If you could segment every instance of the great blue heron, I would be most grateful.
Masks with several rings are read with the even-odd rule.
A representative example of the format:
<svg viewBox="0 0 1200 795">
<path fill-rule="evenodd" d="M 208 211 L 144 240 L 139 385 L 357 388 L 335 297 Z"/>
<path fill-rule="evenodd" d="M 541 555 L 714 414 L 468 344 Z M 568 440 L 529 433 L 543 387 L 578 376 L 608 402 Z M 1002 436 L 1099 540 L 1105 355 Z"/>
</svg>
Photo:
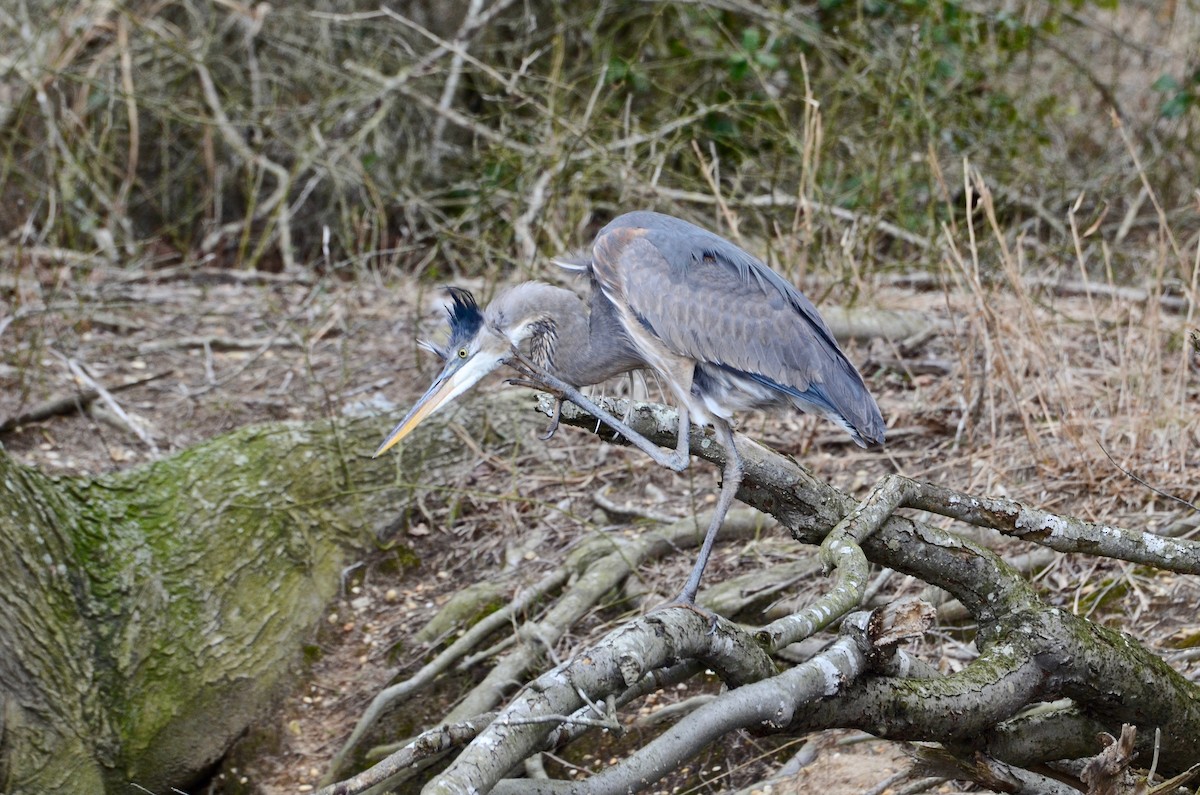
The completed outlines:
<svg viewBox="0 0 1200 795">
<path fill-rule="evenodd" d="M 615 219 L 597 234 L 589 259 L 558 264 L 591 276 L 590 309 L 574 292 L 539 282 L 524 282 L 501 293 L 482 312 L 469 292 L 451 287 L 450 338 L 444 348 L 428 345 L 445 363 L 434 383 L 379 447 L 376 457 L 401 440 L 426 417 L 446 405 L 502 364 L 535 365 L 533 378 L 598 416 L 662 465 L 681 472 L 689 463 L 689 421 L 713 427 L 727 454 L 719 498 L 694 568 L 676 602 L 692 605 L 718 530 L 739 488 L 743 470 L 729 422 L 736 411 L 784 405 L 825 416 L 845 429 L 861 447 L 884 442 L 884 420 L 858 372 L 840 349 L 826 324 L 808 299 L 769 267 L 727 240 L 683 220 L 652 212 L 631 212 Z M 577 389 L 634 369 L 648 369 L 657 373 L 676 400 L 679 415 L 678 442 L 673 454 L 663 450 L 587 400 Z"/>
</svg>

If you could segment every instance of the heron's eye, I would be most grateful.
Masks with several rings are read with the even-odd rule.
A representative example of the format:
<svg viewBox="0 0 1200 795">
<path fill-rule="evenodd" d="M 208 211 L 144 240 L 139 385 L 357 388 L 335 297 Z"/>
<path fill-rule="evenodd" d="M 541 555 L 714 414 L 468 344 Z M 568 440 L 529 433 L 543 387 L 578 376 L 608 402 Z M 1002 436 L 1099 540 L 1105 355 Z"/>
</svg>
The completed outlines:
<svg viewBox="0 0 1200 795">
<path fill-rule="evenodd" d="M 460 359 L 464 359 L 468 357 L 468 351 L 465 347 L 458 350 L 457 354 Z"/>
</svg>

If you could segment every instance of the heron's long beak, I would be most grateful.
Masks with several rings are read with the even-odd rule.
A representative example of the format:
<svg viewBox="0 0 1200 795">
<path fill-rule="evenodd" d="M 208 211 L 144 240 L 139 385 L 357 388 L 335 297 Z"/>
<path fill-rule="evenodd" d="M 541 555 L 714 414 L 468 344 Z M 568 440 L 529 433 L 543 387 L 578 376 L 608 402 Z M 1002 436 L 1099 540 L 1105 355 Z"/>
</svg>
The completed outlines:
<svg viewBox="0 0 1200 795">
<path fill-rule="evenodd" d="M 426 393 L 422 396 L 405 417 L 389 434 L 372 456 L 377 457 L 402 440 L 427 417 L 452 401 L 506 361 L 506 356 L 480 351 L 466 359 L 451 358 Z"/>
</svg>

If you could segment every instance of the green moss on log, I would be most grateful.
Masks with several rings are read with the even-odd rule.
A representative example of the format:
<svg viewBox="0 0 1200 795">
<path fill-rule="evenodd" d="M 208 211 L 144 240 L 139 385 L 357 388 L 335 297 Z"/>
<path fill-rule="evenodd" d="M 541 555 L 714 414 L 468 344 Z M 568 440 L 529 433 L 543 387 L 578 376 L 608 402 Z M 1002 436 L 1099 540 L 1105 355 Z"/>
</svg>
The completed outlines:
<svg viewBox="0 0 1200 795">
<path fill-rule="evenodd" d="M 6 794 L 126 792 L 131 782 L 154 792 L 185 786 L 219 758 L 240 733 L 272 703 L 335 594 L 346 562 L 373 552 L 422 477 L 439 479 L 441 470 L 464 461 L 462 441 L 440 422 L 429 422 L 397 456 L 369 458 L 388 421 L 371 419 L 338 423 L 280 424 L 244 428 L 143 467 L 92 479 L 54 478 L 17 464 L 0 449 L 0 587 L 0 781 Z M 482 434 L 482 416 L 469 405 L 444 417 Z M 517 403 L 491 400 L 490 421 L 512 421 Z M 398 561 L 412 560 L 411 552 L 395 546 Z"/>
</svg>

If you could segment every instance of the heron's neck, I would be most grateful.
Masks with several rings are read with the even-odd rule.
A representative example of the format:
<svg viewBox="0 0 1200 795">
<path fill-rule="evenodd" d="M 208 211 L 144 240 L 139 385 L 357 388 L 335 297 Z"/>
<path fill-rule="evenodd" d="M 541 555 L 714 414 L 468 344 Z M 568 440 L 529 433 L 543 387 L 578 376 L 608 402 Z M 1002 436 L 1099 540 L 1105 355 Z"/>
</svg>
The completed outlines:
<svg viewBox="0 0 1200 795">
<path fill-rule="evenodd" d="M 543 362 L 556 376 L 575 386 L 586 386 L 600 383 L 619 374 L 641 367 L 643 363 L 629 343 L 611 305 L 597 290 L 593 298 L 590 313 L 586 311 L 583 302 L 572 293 L 562 297 L 551 306 L 546 306 L 548 317 L 553 327 L 552 337 L 548 342 L 548 362 Z"/>
</svg>

